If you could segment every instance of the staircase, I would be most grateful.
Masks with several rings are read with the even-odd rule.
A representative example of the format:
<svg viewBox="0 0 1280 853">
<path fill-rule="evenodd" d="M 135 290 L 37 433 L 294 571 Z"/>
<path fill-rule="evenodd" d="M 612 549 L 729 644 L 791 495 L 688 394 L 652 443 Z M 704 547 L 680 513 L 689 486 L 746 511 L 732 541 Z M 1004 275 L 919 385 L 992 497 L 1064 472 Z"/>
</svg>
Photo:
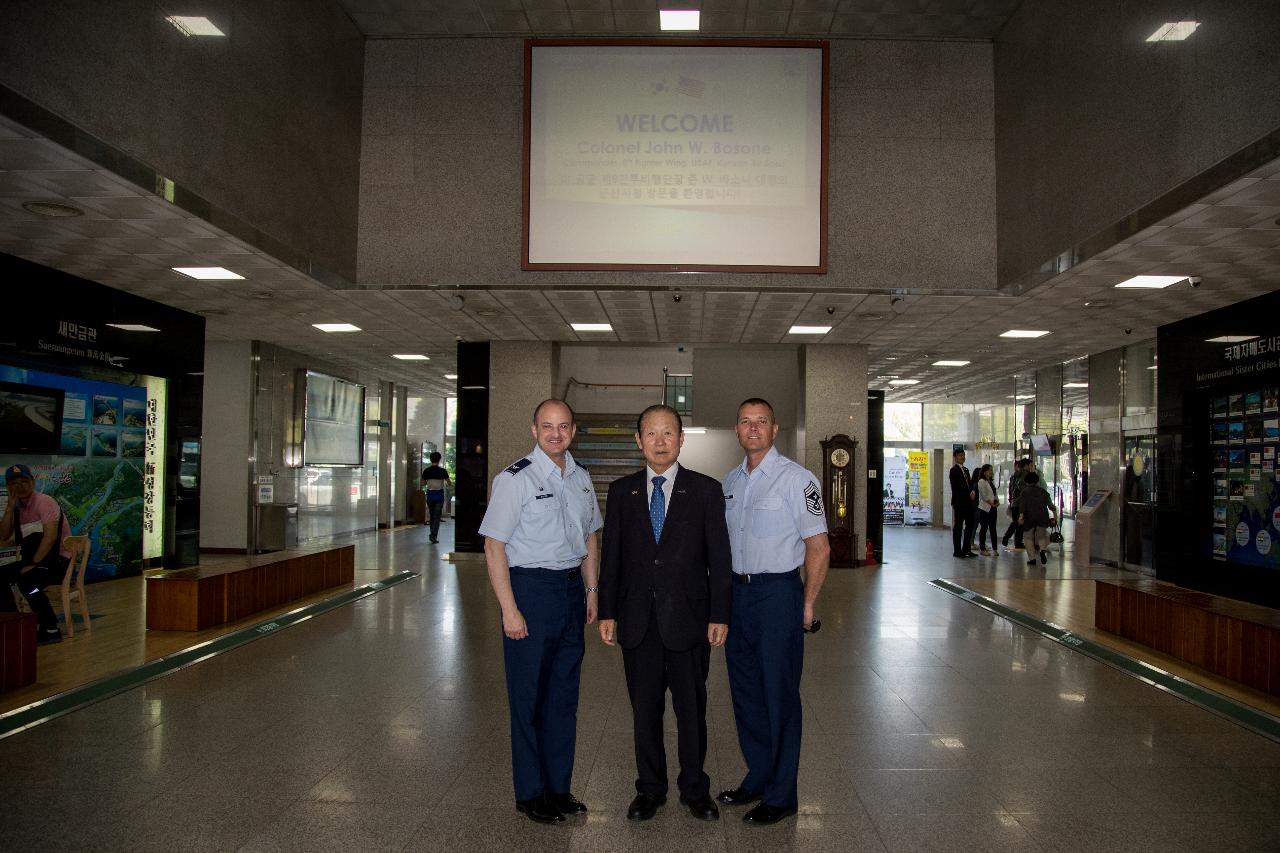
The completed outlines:
<svg viewBox="0 0 1280 853">
<path fill-rule="evenodd" d="M 619 414 L 577 414 L 576 419 L 578 430 L 570 449 L 575 463 L 588 469 L 603 513 L 609 485 L 616 479 L 644 467 L 646 461 L 634 441 L 635 416 Z"/>
</svg>

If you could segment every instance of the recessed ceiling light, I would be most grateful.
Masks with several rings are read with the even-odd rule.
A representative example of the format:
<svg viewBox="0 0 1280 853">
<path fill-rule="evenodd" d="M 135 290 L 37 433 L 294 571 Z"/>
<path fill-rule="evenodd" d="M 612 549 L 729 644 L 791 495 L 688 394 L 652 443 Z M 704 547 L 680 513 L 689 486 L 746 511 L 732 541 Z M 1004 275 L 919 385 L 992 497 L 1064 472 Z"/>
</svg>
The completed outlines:
<svg viewBox="0 0 1280 853">
<path fill-rule="evenodd" d="M 1033 330 L 1011 329 L 999 335 L 1000 337 L 1011 338 L 1039 338 L 1051 333 L 1045 330 Z"/>
<path fill-rule="evenodd" d="M 362 331 L 359 327 L 348 323 L 316 323 L 312 326 L 324 332 L 357 332 Z"/>
<path fill-rule="evenodd" d="M 698 31 L 700 27 L 700 12 L 696 10 L 660 10 L 660 30 L 665 31 Z"/>
<path fill-rule="evenodd" d="M 683 429 L 684 434 L 706 434 L 707 430 L 706 428 L 692 427 L 688 427 Z"/>
<path fill-rule="evenodd" d="M 1165 22 L 1145 40 L 1149 42 L 1172 41 L 1186 40 L 1199 27 L 1199 22 L 1193 21 Z"/>
<path fill-rule="evenodd" d="M 458 378 L 458 374 L 444 374 L 444 379 L 455 380 Z"/>
<path fill-rule="evenodd" d="M 570 323 L 571 327 L 576 331 L 583 332 L 607 332 L 612 331 L 612 326 L 608 323 Z"/>
<path fill-rule="evenodd" d="M 185 35 L 189 37 L 219 37 L 227 35 L 206 17 L 202 16 L 189 16 L 171 15 L 164 19 Z"/>
<path fill-rule="evenodd" d="M 816 326 L 794 325 L 790 327 L 788 334 L 805 335 L 824 335 L 831 331 L 832 326 Z"/>
<path fill-rule="evenodd" d="M 462 390 L 485 390 L 487 386 L 481 385 L 470 385 L 466 386 L 462 386 Z"/>
<path fill-rule="evenodd" d="M 1186 280 L 1188 276 L 1173 276 L 1139 275 L 1130 278 L 1115 285 L 1116 288 L 1131 289 L 1162 289 Z"/>
<path fill-rule="evenodd" d="M 1156 370 L 1158 369 L 1157 365 L 1151 365 L 1146 368 L 1146 369 L 1151 370 Z"/>
<path fill-rule="evenodd" d="M 429 356 L 421 354 L 393 354 L 393 358 L 400 360 L 413 361 L 426 361 L 430 360 Z"/>
<path fill-rule="evenodd" d="M 971 362 L 967 360 L 941 360 L 932 363 L 932 366 L 953 367 L 961 367 L 970 364 Z"/>
<path fill-rule="evenodd" d="M 898 386 L 903 386 L 919 384 L 920 380 L 912 379 L 893 379 L 887 384 Z"/>
<path fill-rule="evenodd" d="M 1069 382 L 1061 386 L 1065 389 L 1081 389 L 1089 387 L 1088 383 L 1073 382 Z"/>
<path fill-rule="evenodd" d="M 33 214 L 54 218 L 69 218 L 83 215 L 83 211 L 78 208 L 57 202 L 39 201 L 30 201 L 22 203 L 22 208 Z"/>
<path fill-rule="evenodd" d="M 1224 335 L 1205 340 L 1206 342 L 1217 343 L 1238 343 L 1256 339 L 1258 335 Z"/>
<path fill-rule="evenodd" d="M 113 323 L 108 323 L 105 325 L 126 331 L 137 332 L 159 332 L 159 329 L 147 325 L 139 324 L 131 324 L 125 323 L 121 324 Z"/>
<path fill-rule="evenodd" d="M 194 279 L 201 280 L 241 280 L 245 277 L 222 267 L 175 267 L 171 270 Z"/>
<path fill-rule="evenodd" d="M 1028 400 L 1035 399 L 1035 395 L 1015 395 L 1014 399 L 1019 400 Z"/>
</svg>

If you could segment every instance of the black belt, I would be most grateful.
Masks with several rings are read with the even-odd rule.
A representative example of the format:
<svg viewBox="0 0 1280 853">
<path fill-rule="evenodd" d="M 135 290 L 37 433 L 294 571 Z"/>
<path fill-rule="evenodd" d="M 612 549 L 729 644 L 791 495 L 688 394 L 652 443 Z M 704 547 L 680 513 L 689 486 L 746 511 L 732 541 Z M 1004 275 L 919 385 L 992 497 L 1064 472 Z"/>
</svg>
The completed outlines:
<svg viewBox="0 0 1280 853">
<path fill-rule="evenodd" d="M 799 569 L 795 569 L 790 571 L 782 573 L 761 573 L 747 574 L 733 573 L 733 579 L 735 583 L 747 585 L 764 583 L 789 579 L 798 577 L 799 573 Z"/>
</svg>

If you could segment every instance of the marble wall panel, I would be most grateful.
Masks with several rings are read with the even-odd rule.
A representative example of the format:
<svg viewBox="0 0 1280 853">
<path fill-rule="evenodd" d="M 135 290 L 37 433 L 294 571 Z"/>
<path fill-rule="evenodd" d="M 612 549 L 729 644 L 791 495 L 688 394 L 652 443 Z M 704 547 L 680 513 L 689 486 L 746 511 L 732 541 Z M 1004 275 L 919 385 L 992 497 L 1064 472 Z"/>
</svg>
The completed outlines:
<svg viewBox="0 0 1280 853">
<path fill-rule="evenodd" d="M 488 432 L 489 444 L 488 455 L 490 472 L 495 473 L 528 454 L 535 444 L 530 428 L 534 409 L 543 400 L 553 396 L 553 344 L 540 342 L 492 341 L 490 345 L 490 399 Z"/>
<path fill-rule="evenodd" d="M 867 348 L 862 345 L 818 345 L 807 345 L 803 349 L 804 401 L 804 425 L 803 454 L 797 460 L 817 476 L 821 476 L 823 462 L 820 441 L 837 434 L 845 434 L 857 441 L 854 482 L 855 558 L 861 558 L 866 535 L 867 467 L 866 453 L 867 437 Z"/>
<path fill-rule="evenodd" d="M 1176 0 L 1092 0 L 1067 4 L 1046 0 L 1026 0 L 995 41 L 996 152 L 999 169 L 999 282 L 1008 284 L 1280 126 L 1280 42 L 1280 4 L 1266 0 L 1212 0 L 1190 4 Z M 1186 41 L 1149 43 L 1144 40 L 1163 23 L 1192 19 L 1201 25 Z"/>
<path fill-rule="evenodd" d="M 367 284 L 547 284 L 588 281 L 605 287 L 667 283 L 664 275 L 645 273 L 520 273 L 523 40 L 497 38 L 376 40 L 367 43 L 359 238 L 359 282 Z M 988 290 L 995 288 L 995 176 L 992 51 L 987 44 L 839 40 L 831 48 L 829 171 L 829 273 L 822 286 L 898 287 Z M 811 276 L 753 276 L 754 284 L 813 287 Z M 701 280 L 709 286 L 734 283 L 732 275 L 708 275 Z M 405 146 L 412 147 L 412 175 L 405 163 Z"/>
</svg>

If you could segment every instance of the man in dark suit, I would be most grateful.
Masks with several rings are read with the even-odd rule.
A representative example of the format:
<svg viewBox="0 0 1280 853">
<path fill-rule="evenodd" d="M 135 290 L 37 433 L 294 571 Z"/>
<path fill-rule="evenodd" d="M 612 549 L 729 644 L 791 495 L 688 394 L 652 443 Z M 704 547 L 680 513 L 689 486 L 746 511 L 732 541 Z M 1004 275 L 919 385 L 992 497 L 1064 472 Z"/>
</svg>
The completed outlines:
<svg viewBox="0 0 1280 853">
<path fill-rule="evenodd" d="M 665 801 L 668 785 L 663 729 L 666 690 L 670 690 L 677 720 L 680 800 L 696 818 L 715 821 L 720 815 L 709 793 L 710 779 L 703 770 L 707 749 L 706 684 L 711 646 L 722 646 L 727 636 L 731 601 L 731 555 L 722 489 L 716 480 L 676 464 L 684 438 L 680 415 L 670 407 L 659 405 L 647 408 L 637 420 L 636 441 L 647 462 L 647 469 L 612 482 L 608 494 L 599 592 L 600 636 L 607 645 L 621 644 L 633 714 L 638 792 L 627 811 L 629 820 L 648 820 Z"/>
<path fill-rule="evenodd" d="M 953 450 L 954 463 L 949 473 L 949 478 L 951 491 L 953 550 L 953 558 L 976 557 L 972 552 L 976 503 L 976 491 L 969 471 L 964 465 L 966 452 L 962 449 Z"/>
</svg>

